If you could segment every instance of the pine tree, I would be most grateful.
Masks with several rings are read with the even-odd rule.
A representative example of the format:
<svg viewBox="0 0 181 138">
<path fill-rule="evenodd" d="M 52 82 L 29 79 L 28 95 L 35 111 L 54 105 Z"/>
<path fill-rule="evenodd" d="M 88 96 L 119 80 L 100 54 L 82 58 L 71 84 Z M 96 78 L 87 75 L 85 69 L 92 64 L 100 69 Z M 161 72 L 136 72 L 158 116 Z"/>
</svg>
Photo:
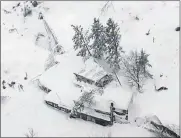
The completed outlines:
<svg viewBox="0 0 181 138">
<path fill-rule="evenodd" d="M 71 25 L 72 26 L 74 31 L 75 31 L 75 33 L 72 39 L 74 43 L 74 48 L 75 50 L 79 50 L 77 54 L 77 56 L 80 56 L 85 57 L 89 55 L 91 55 L 89 48 L 90 48 L 89 44 L 90 40 L 88 36 L 88 30 L 85 34 L 83 31 L 83 28 L 81 26 L 77 26 Z"/>
<path fill-rule="evenodd" d="M 105 49 L 106 49 L 106 39 L 105 30 L 104 26 L 100 23 L 99 19 L 94 18 L 94 22 L 91 29 L 92 33 L 91 33 L 90 37 L 93 41 L 92 46 L 91 44 L 92 50 L 92 54 L 94 58 L 102 59 L 101 58 L 103 57 Z"/>
<path fill-rule="evenodd" d="M 119 29 L 120 31 L 120 29 L 117 23 L 115 23 L 110 17 L 108 21 L 107 20 L 106 35 L 106 39 L 107 49 L 106 51 L 107 55 L 106 60 L 115 71 L 119 70 L 119 65 L 121 58 L 122 47 L 120 45 L 120 41 L 121 37 Z"/>
</svg>

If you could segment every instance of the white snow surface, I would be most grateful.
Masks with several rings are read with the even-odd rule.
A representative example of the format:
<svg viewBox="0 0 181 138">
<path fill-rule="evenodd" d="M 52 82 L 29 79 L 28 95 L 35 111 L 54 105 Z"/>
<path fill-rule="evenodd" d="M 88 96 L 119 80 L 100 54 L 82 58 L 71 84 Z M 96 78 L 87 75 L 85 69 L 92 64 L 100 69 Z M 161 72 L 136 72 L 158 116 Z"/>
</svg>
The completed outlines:
<svg viewBox="0 0 181 138">
<path fill-rule="evenodd" d="M 53 92 L 57 92 L 61 87 L 64 92 L 68 86 L 74 90 L 72 81 L 74 77 L 73 72 L 78 71 L 83 67 L 81 58 L 75 56 L 76 52 L 73 49 L 73 41 L 72 43 L 73 30 L 70 26 L 71 24 L 80 25 L 87 29 L 93 22 L 93 17 L 99 17 L 104 24 L 110 16 L 120 25 L 120 31 L 122 35 L 121 41 L 121 45 L 127 54 L 131 50 L 144 48 L 149 55 L 149 59 L 152 66 L 150 70 L 154 76 L 154 80 L 148 80 L 145 84 L 144 89 L 144 93 L 137 93 L 133 103 L 129 108 L 129 118 L 134 119 L 137 117 L 147 116 L 149 114 L 156 115 L 163 124 L 174 124 L 179 125 L 179 32 L 175 32 L 175 28 L 179 26 L 179 1 L 148 1 L 146 2 L 142 1 L 136 2 L 128 1 L 114 1 L 113 4 L 104 15 L 100 15 L 100 10 L 106 2 L 92 1 L 77 1 L 73 2 L 69 1 L 52 2 L 42 2 L 41 6 L 36 7 L 31 15 L 24 19 L 19 9 L 11 14 L 5 14 L 2 9 L 1 16 L 1 78 L 9 82 L 14 81 L 21 83 L 24 87 L 24 92 L 19 92 L 16 85 L 14 90 L 8 87 L 5 90 L 1 88 L 1 95 L 8 97 L 3 104 L 1 102 L 1 137 L 22 137 L 28 132 L 28 128 L 32 128 L 37 132 L 37 136 L 55 137 L 72 136 L 78 137 L 85 136 L 106 136 L 110 135 L 114 137 L 145 136 L 150 137 L 156 135 L 132 124 L 115 124 L 111 127 L 104 127 L 82 120 L 71 119 L 65 114 L 48 107 L 44 102 L 46 94 L 39 90 L 31 83 L 31 79 L 35 77 L 44 71 L 44 65 L 49 53 L 43 49 L 35 46 L 35 36 L 40 32 L 45 32 L 44 24 L 38 18 L 38 11 L 43 11 L 45 18 L 57 37 L 60 44 L 64 47 L 66 54 L 56 57 L 62 67 L 60 70 L 62 77 L 66 79 L 59 82 L 53 81 L 59 85 L 48 83 L 55 87 Z M 0 3 L 2 8 L 9 10 L 19 2 L 4 1 Z M 168 91 L 155 92 L 154 85 L 158 86 L 167 85 Z M 18 32 L 8 33 L 11 28 L 16 28 Z M 26 71 L 28 74 L 28 81 L 23 80 Z M 125 88 L 126 87 L 120 75 L 119 77 Z M 139 16 L 139 21 L 135 20 L 135 16 Z M 145 35 L 150 28 L 150 35 Z M 160 78 L 160 74 L 163 74 L 163 78 Z M 57 80 L 52 76 L 51 80 Z M 156 39 L 153 44 L 153 37 Z M 69 68 L 64 67 L 65 63 Z M 76 94 L 72 96 L 78 96 Z"/>
</svg>

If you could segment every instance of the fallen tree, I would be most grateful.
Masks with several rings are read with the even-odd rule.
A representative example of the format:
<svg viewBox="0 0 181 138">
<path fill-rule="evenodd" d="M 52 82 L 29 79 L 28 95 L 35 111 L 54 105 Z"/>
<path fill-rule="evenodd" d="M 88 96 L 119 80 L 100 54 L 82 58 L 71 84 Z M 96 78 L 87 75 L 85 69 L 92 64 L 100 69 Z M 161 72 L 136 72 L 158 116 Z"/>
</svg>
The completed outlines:
<svg viewBox="0 0 181 138">
<path fill-rule="evenodd" d="M 156 132 L 157 131 L 164 137 L 175 137 L 180 138 L 180 136 L 175 133 L 175 132 L 168 128 L 163 125 L 160 125 L 152 121 L 150 123 L 156 128 Z"/>
<path fill-rule="evenodd" d="M 178 133 L 173 129 L 170 127 L 168 127 L 162 123 L 156 115 L 153 115 L 153 116 L 141 118 L 136 118 L 136 120 L 135 121 L 138 127 L 141 127 L 153 133 L 158 137 L 174 137 L 178 138 L 180 137 Z"/>
</svg>

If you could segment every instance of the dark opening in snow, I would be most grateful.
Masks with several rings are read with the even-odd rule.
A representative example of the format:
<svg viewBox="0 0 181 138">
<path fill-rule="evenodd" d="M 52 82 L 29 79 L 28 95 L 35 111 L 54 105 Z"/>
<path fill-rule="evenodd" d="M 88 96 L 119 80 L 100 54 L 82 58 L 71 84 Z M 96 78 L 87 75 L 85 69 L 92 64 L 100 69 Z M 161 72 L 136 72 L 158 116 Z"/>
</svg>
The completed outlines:
<svg viewBox="0 0 181 138">
<path fill-rule="evenodd" d="M 157 90 L 157 91 L 168 90 L 168 88 L 163 86 L 158 89 Z"/>
<path fill-rule="evenodd" d="M 174 30 L 176 31 L 180 31 L 180 27 L 178 27 Z"/>
</svg>

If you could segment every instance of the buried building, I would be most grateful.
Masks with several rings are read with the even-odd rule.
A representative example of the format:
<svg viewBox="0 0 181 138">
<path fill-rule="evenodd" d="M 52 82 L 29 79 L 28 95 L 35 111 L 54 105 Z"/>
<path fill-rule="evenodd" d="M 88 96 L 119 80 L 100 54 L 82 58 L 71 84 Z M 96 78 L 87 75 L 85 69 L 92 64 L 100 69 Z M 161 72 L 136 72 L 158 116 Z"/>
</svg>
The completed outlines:
<svg viewBox="0 0 181 138">
<path fill-rule="evenodd" d="M 94 85 L 98 87 L 104 87 L 112 81 L 113 81 L 113 77 L 112 75 L 107 73 L 100 65 L 95 62 L 96 59 L 91 58 L 87 60 L 85 64 L 85 68 L 79 72 L 78 73 L 74 73 L 75 76 L 78 84 L 78 82 L 83 82 L 89 84 Z"/>
<path fill-rule="evenodd" d="M 102 93 L 100 93 L 94 89 L 96 87 L 90 87 L 93 85 L 89 85 L 88 89 L 86 89 L 83 84 L 81 88 L 75 86 L 72 80 L 76 78 L 73 73 L 77 71 L 70 67 L 68 62 L 64 62 L 64 65 L 58 64 L 52 67 L 48 70 L 43 73 L 39 78 L 39 82 L 43 86 L 50 91 L 45 97 L 45 103 L 52 107 L 56 109 L 64 112 L 68 114 L 72 118 L 80 118 L 84 120 L 94 122 L 104 126 L 111 125 L 115 122 L 120 123 L 129 123 L 128 118 L 128 107 L 132 96 L 132 92 L 126 91 L 120 87 L 115 85 L 115 83 L 113 80 L 106 88 L 102 89 Z"/>
</svg>

